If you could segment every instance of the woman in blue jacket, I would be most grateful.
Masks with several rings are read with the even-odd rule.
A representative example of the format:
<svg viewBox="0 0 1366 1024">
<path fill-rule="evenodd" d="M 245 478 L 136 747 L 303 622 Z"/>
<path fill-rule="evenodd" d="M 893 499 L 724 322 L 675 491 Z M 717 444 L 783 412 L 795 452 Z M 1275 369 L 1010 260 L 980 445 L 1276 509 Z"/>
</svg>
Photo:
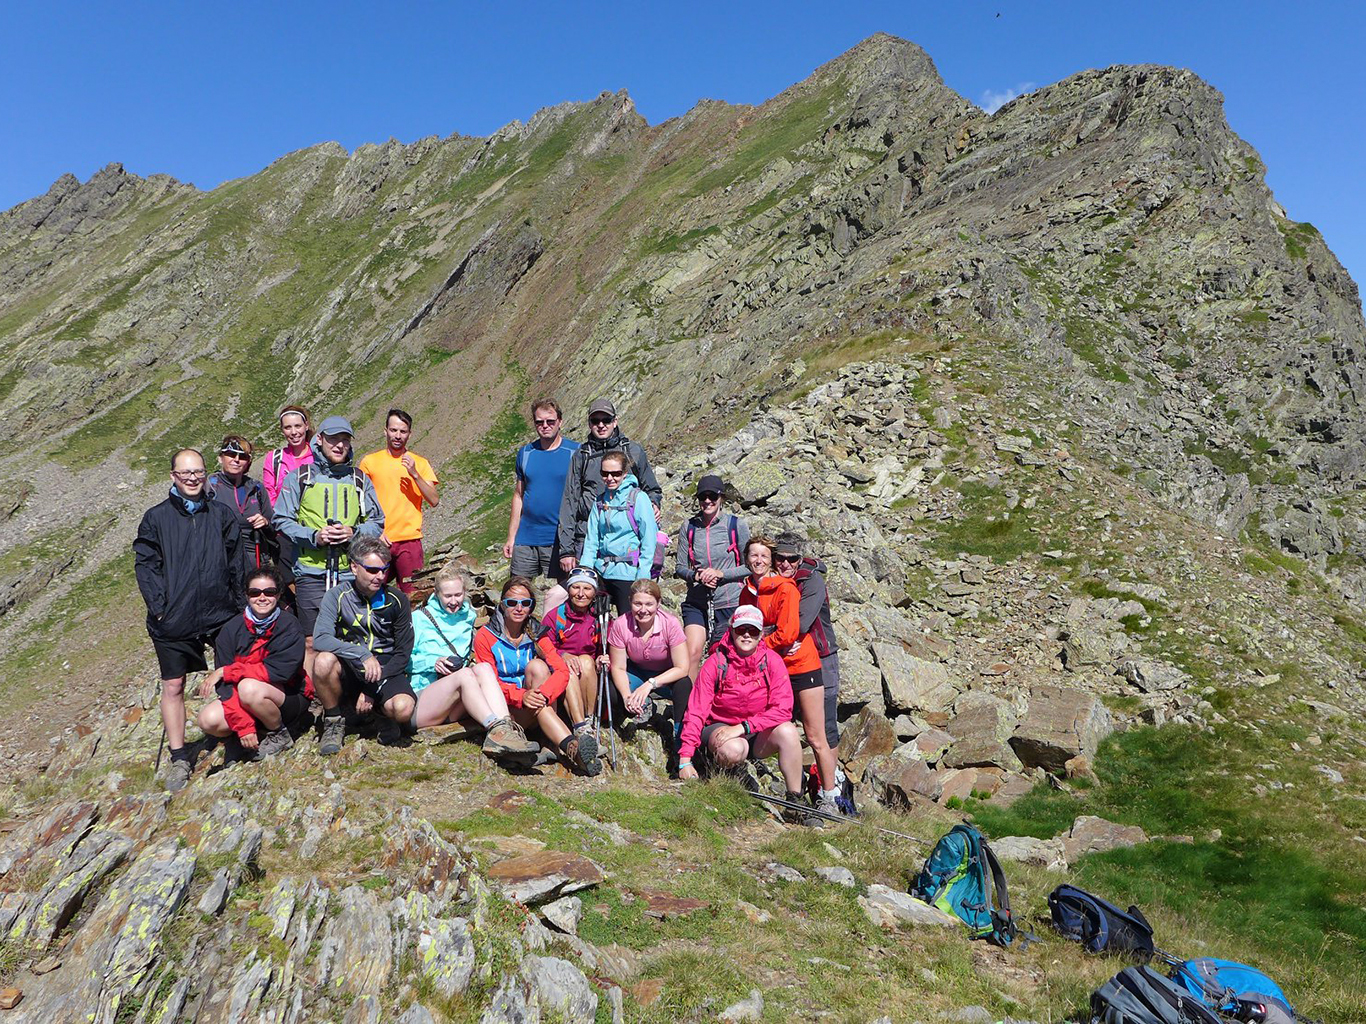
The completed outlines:
<svg viewBox="0 0 1366 1024">
<path fill-rule="evenodd" d="M 589 513 L 586 536 L 580 563 L 597 572 L 618 614 L 625 614 L 630 604 L 630 586 L 637 579 L 650 579 L 658 540 L 658 526 L 651 500 L 641 488 L 625 452 L 611 451 L 601 458 L 601 473 L 605 486 Z"/>
<path fill-rule="evenodd" d="M 475 611 L 466 598 L 467 582 L 459 570 L 449 564 L 437 573 L 435 594 L 413 612 L 414 646 L 409 668 L 411 688 L 418 695 L 413 724 L 422 729 L 468 717 L 484 727 L 483 752 L 494 759 L 528 763 L 534 761 L 540 749 L 537 742 L 528 740 L 521 728 L 513 721 L 494 671 L 489 666 L 472 662 Z"/>
</svg>

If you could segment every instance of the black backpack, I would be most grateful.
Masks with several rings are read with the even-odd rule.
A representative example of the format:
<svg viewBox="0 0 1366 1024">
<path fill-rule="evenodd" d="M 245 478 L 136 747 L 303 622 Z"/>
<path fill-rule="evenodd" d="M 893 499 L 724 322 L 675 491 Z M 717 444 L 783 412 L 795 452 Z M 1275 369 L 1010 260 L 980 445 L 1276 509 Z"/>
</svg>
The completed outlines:
<svg viewBox="0 0 1366 1024">
<path fill-rule="evenodd" d="M 1221 1018 L 1203 1004 L 1200 999 L 1149 967 L 1138 966 L 1125 969 L 1091 994 L 1091 1024 L 1223 1024 Z"/>
<path fill-rule="evenodd" d="M 1071 885 L 1060 885 L 1048 897 L 1053 927 L 1064 937 L 1081 942 L 1089 953 L 1125 953 L 1139 963 L 1148 963 L 1154 954 L 1153 929 L 1137 906 L 1130 906 L 1127 912 L 1103 899 Z"/>
</svg>

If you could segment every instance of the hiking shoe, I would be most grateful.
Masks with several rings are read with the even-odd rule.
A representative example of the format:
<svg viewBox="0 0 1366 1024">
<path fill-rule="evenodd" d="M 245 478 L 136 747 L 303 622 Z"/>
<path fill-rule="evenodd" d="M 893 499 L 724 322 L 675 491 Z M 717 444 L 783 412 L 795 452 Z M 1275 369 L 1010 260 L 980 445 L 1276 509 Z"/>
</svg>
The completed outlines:
<svg viewBox="0 0 1366 1024">
<path fill-rule="evenodd" d="M 165 788 L 170 792 L 174 793 L 183 790 L 189 782 L 193 769 L 193 763 L 187 759 L 172 758 L 168 767 L 164 782 Z"/>
<path fill-rule="evenodd" d="M 843 817 L 844 813 L 837 801 L 837 797 L 818 796 L 815 806 L 816 810 L 826 814 L 836 815 Z"/>
<path fill-rule="evenodd" d="M 552 748 L 548 746 L 540 749 L 531 765 L 533 767 L 539 767 L 555 763 L 558 759 L 558 753 Z"/>
<path fill-rule="evenodd" d="M 599 755 L 598 743 L 592 732 L 585 729 L 575 732 L 566 753 L 582 774 L 588 777 L 594 777 L 602 773 L 602 765 Z"/>
<path fill-rule="evenodd" d="M 801 808 L 782 808 L 782 819 L 791 824 L 801 825 L 806 827 L 821 828 L 825 826 L 825 821 L 810 812 L 810 808 L 805 807 Z M 805 804 L 804 794 L 798 793 L 786 793 L 786 799 L 791 803 Z"/>
<path fill-rule="evenodd" d="M 749 793 L 760 793 L 759 783 L 746 762 L 724 769 L 725 776 L 733 780 Z"/>
<path fill-rule="evenodd" d="M 279 728 L 268 732 L 260 740 L 257 750 L 259 758 L 267 758 L 276 756 L 285 752 L 293 746 L 294 740 L 288 729 L 282 726 Z"/>
<path fill-rule="evenodd" d="M 343 716 L 324 716 L 322 733 L 320 737 L 319 752 L 320 756 L 331 756 L 340 752 L 343 746 L 345 731 L 345 721 Z"/>
<path fill-rule="evenodd" d="M 486 732 L 481 748 L 483 753 L 493 759 L 524 764 L 533 763 L 541 749 L 538 743 L 527 738 L 523 729 L 509 718 L 502 718 L 492 723 Z"/>
</svg>

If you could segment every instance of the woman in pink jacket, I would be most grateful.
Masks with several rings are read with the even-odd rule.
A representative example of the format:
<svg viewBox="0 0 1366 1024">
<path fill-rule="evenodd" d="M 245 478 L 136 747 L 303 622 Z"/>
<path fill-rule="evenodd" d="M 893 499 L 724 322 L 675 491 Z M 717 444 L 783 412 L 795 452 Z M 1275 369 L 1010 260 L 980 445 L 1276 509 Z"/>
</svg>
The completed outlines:
<svg viewBox="0 0 1366 1024">
<path fill-rule="evenodd" d="M 777 754 L 789 801 L 802 801 L 802 760 L 799 733 L 792 721 L 793 691 L 782 657 L 762 643 L 764 618 L 757 607 L 743 605 L 734 612 L 726 636 L 719 640 L 702 666 L 690 697 L 681 735 L 679 770 L 680 779 L 699 778 L 691 759 L 700 745 L 722 769 L 741 769 L 748 757 L 766 758 Z M 820 825 L 822 820 L 802 815 L 798 823 Z"/>
</svg>

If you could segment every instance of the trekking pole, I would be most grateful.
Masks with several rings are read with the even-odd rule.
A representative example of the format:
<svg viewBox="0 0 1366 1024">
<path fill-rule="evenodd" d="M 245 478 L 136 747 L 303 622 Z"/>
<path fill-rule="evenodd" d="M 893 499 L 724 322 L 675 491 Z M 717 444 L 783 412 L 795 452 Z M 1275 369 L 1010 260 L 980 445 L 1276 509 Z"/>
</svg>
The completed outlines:
<svg viewBox="0 0 1366 1024">
<path fill-rule="evenodd" d="M 882 827 L 862 819 L 849 817 L 841 814 L 823 811 L 810 805 L 756 792 L 748 792 L 750 796 L 761 801 L 808 814 L 830 821 L 866 826 L 888 835 L 907 840 L 926 847 L 932 845 L 927 841 L 911 835 Z"/>
<path fill-rule="evenodd" d="M 596 716 L 599 727 L 601 723 L 602 705 L 606 706 L 609 734 L 610 760 L 614 770 L 618 767 L 618 762 L 612 710 L 610 666 L 610 653 L 608 647 L 609 616 L 607 612 L 608 604 L 608 596 L 604 593 L 596 597 L 596 608 L 599 630 L 599 640 L 603 656 L 609 657 L 609 666 L 599 672 L 599 708 Z"/>
<path fill-rule="evenodd" d="M 160 741 L 154 765 L 154 774 L 158 771 L 165 745 L 167 737 L 165 725 L 163 724 Z"/>
</svg>

